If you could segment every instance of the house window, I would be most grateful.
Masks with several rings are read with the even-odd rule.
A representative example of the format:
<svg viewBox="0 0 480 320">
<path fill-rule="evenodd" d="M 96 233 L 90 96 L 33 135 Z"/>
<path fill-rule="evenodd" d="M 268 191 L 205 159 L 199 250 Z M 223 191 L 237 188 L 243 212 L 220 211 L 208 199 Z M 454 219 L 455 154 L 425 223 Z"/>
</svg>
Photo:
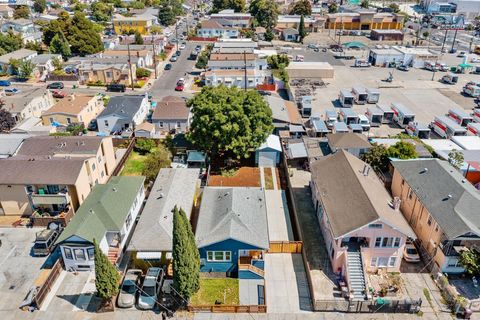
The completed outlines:
<svg viewBox="0 0 480 320">
<path fill-rule="evenodd" d="M 87 251 L 89 260 L 94 260 L 94 248 L 92 247 L 90 248 L 88 248 Z"/>
<path fill-rule="evenodd" d="M 104 124 L 107 128 L 109 125 L 108 120 L 104 120 Z"/>
<path fill-rule="evenodd" d="M 112 72 L 111 71 L 107 71 L 106 73 L 106 77 L 108 78 L 112 78 Z"/>
<path fill-rule="evenodd" d="M 370 228 L 381 229 L 383 227 L 382 224 L 377 223 L 375 224 L 369 224 L 368 228 L 369 227 Z"/>
<path fill-rule="evenodd" d="M 220 262 L 226 262 L 231 261 L 231 252 L 229 251 L 207 251 L 207 261 Z"/>
<path fill-rule="evenodd" d="M 376 267 L 377 263 L 377 257 L 372 257 L 371 260 L 370 267 Z"/>
<path fill-rule="evenodd" d="M 99 163 L 100 163 L 102 159 L 100 155 L 99 155 L 97 159 Z"/>
<path fill-rule="evenodd" d="M 389 263 L 389 258 L 387 257 L 380 257 L 378 258 L 378 262 L 377 266 L 380 267 L 387 267 L 388 261 Z"/>
<path fill-rule="evenodd" d="M 375 241 L 375 246 L 376 248 L 381 247 L 381 243 L 382 239 L 381 237 L 377 237 Z"/>
<path fill-rule="evenodd" d="M 394 243 L 394 247 L 399 247 L 400 245 L 400 240 L 402 240 L 398 237 L 396 237 Z"/>
<path fill-rule="evenodd" d="M 177 122 L 176 125 L 177 128 L 180 128 L 181 127 L 181 123 L 179 122 Z"/>
<path fill-rule="evenodd" d="M 92 163 L 92 167 L 91 165 L 92 169 L 92 171 L 95 171 L 96 167 L 94 163 Z"/>
<path fill-rule="evenodd" d="M 396 259 L 398 258 L 395 257 L 390 257 L 389 264 L 388 266 L 391 267 L 395 267 L 396 263 Z"/>
<path fill-rule="evenodd" d="M 74 249 L 75 259 L 76 260 L 78 260 L 82 261 L 86 260 L 85 251 L 82 249 Z"/>
<path fill-rule="evenodd" d="M 73 260 L 72 250 L 69 248 L 64 247 L 63 249 L 64 253 L 65 259 L 72 260 Z"/>
<path fill-rule="evenodd" d="M 408 195 L 407 195 L 409 199 L 412 199 L 413 193 L 411 187 L 408 192 Z"/>
<path fill-rule="evenodd" d="M 49 120 L 52 125 L 54 122 L 54 118 L 52 117 L 50 117 Z"/>
<path fill-rule="evenodd" d="M 102 179 L 105 175 L 103 170 L 101 173 L 101 177 Z"/>
<path fill-rule="evenodd" d="M 431 216 L 429 216 L 427 222 L 429 226 L 432 224 L 432 220 Z"/>
<path fill-rule="evenodd" d="M 401 239 L 398 237 L 377 237 L 375 241 L 375 247 L 378 248 L 383 247 L 381 248 L 386 248 L 399 247 Z"/>
<path fill-rule="evenodd" d="M 164 123 L 163 122 L 159 122 L 159 124 L 158 124 L 160 128 L 163 128 L 164 127 Z"/>
<path fill-rule="evenodd" d="M 71 124 L 71 118 L 67 117 L 66 120 L 68 124 Z"/>
<path fill-rule="evenodd" d="M 130 213 L 129 213 L 126 220 L 126 228 L 128 229 L 132 221 L 132 217 Z"/>
</svg>

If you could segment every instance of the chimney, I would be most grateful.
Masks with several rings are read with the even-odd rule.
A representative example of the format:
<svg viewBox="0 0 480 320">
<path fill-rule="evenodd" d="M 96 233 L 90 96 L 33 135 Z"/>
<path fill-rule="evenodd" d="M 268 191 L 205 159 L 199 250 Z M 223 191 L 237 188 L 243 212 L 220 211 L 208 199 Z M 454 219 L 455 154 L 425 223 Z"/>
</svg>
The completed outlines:
<svg viewBox="0 0 480 320">
<path fill-rule="evenodd" d="M 368 176 L 370 170 L 370 166 L 367 164 L 365 164 L 363 169 L 362 173 L 364 176 Z"/>
</svg>

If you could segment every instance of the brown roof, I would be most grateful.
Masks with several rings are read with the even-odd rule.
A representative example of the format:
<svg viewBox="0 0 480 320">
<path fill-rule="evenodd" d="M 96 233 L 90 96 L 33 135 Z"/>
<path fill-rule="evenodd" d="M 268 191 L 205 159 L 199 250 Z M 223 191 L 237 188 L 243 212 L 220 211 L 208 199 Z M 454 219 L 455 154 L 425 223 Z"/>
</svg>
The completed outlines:
<svg viewBox="0 0 480 320">
<path fill-rule="evenodd" d="M 69 154 L 84 155 L 88 157 L 95 155 L 100 147 L 103 137 L 83 136 L 36 136 L 25 140 L 15 158 L 46 158 L 49 156 Z"/>
<path fill-rule="evenodd" d="M 360 133 L 337 133 L 333 134 L 327 134 L 327 137 L 329 145 L 334 152 L 336 149 L 353 148 L 371 148 L 372 146 L 368 140 L 366 136 Z"/>
<path fill-rule="evenodd" d="M 207 71 L 205 74 L 205 76 L 215 75 L 215 74 L 219 76 L 244 76 L 245 72 L 244 70 L 216 70 L 212 71 Z M 255 70 L 247 70 L 247 75 L 254 75 L 256 74 Z"/>
<path fill-rule="evenodd" d="M 85 159 L 83 158 L 74 158 L 70 159 L 58 158 L 35 160 L 19 159 L 14 157 L 8 159 L 0 160 L 0 166 L 3 170 L 0 170 L 0 184 L 55 184 L 73 185 L 76 181 L 84 163 Z"/>
<path fill-rule="evenodd" d="M 150 132 L 154 131 L 155 127 L 154 125 L 148 122 L 144 122 L 135 127 L 135 131 L 144 130 Z"/>
<path fill-rule="evenodd" d="M 224 27 L 218 22 L 214 20 L 206 20 L 201 22 L 201 28 L 210 29 L 224 29 Z"/>
<path fill-rule="evenodd" d="M 244 59 L 244 54 L 226 53 L 212 53 L 209 60 L 214 61 L 243 61 Z M 251 53 L 247 53 L 249 54 L 245 54 L 245 56 L 246 60 L 251 61 L 255 60 L 255 54 Z"/>
<path fill-rule="evenodd" d="M 344 150 L 341 150 L 333 154 L 322 158 L 311 164 L 312 179 L 319 193 L 335 239 L 341 237 L 355 230 L 375 221 L 380 220 L 397 229 L 407 235 L 416 237 L 401 213 L 390 206 L 392 200 L 383 184 L 371 168 L 365 176 L 363 173 L 366 163 Z"/>
<path fill-rule="evenodd" d="M 90 96 L 82 96 L 72 95 L 60 100 L 49 109 L 42 114 L 44 115 L 48 115 L 56 113 L 60 113 L 72 115 L 77 115 L 88 105 L 89 101 L 96 97 Z"/>
<path fill-rule="evenodd" d="M 128 50 L 106 50 L 103 52 L 103 56 L 113 56 L 111 57 L 120 56 L 128 56 L 129 54 Z M 146 50 L 130 50 L 130 54 L 132 57 L 139 56 L 144 57 L 148 55 L 149 51 L 149 50 L 144 49 Z"/>
<path fill-rule="evenodd" d="M 162 101 L 158 102 L 151 119 L 158 120 L 187 120 L 190 112 L 190 110 L 187 106 L 185 101 Z"/>
<path fill-rule="evenodd" d="M 293 101 L 285 101 L 284 104 L 287 110 L 290 121 L 293 124 L 303 124 L 303 122 L 299 111 L 297 107 Z"/>
</svg>

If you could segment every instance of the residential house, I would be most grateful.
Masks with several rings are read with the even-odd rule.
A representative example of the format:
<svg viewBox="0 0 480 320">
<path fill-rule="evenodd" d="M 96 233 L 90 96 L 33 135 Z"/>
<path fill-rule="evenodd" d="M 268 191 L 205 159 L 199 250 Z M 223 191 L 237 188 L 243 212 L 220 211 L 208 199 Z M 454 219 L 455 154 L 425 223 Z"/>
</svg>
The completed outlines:
<svg viewBox="0 0 480 320">
<path fill-rule="evenodd" d="M 267 137 L 266 141 L 259 146 L 255 152 L 255 163 L 260 167 L 275 167 L 279 164 L 281 159 L 282 147 L 280 142 L 280 138 L 276 135 L 271 134 Z"/>
<path fill-rule="evenodd" d="M 56 132 L 56 127 L 50 126 L 43 126 L 41 118 L 35 117 L 30 117 L 23 120 L 16 124 L 14 128 L 10 130 L 10 133 L 15 134 L 22 134 L 36 136 L 44 135 L 48 135 Z"/>
<path fill-rule="evenodd" d="M 133 177 L 115 176 L 106 184 L 96 185 L 79 209 L 74 217 L 60 235 L 55 244 L 59 245 L 66 271 L 92 271 L 95 265 L 94 256 L 94 240 L 98 243 L 100 250 L 108 257 L 109 261 L 115 264 L 120 261 L 123 251 L 132 232 L 135 221 L 138 215 L 145 197 L 145 191 L 144 187 L 145 177 Z"/>
<path fill-rule="evenodd" d="M 226 26 L 238 28 L 248 28 L 250 25 L 252 17 L 249 13 L 235 13 L 234 10 L 228 9 L 227 10 L 223 10 L 217 13 L 211 14 L 210 17 L 213 20 L 221 20 L 225 22 L 221 23 Z"/>
<path fill-rule="evenodd" d="M 108 59 L 102 59 L 102 62 L 92 61 L 83 61 L 77 67 L 79 76 L 81 81 L 86 84 L 99 82 L 103 84 L 118 83 L 127 85 L 131 85 L 133 79 L 134 84 L 136 81 L 136 64 L 132 63 L 131 67 L 127 62 L 113 63 L 109 63 Z"/>
<path fill-rule="evenodd" d="M 197 30 L 197 36 L 205 38 L 238 38 L 240 33 L 238 29 L 232 27 L 228 27 L 221 24 L 221 21 L 225 21 L 220 19 L 216 20 L 212 19 L 210 20 L 206 20 L 201 22 L 201 26 Z"/>
<path fill-rule="evenodd" d="M 184 100 L 180 98 L 174 97 L 165 97 L 162 101 L 158 102 L 153 112 L 152 117 L 152 123 L 155 124 L 157 131 L 169 132 L 174 131 L 177 133 L 183 133 L 188 131 L 191 120 L 191 116 L 190 109 Z"/>
<path fill-rule="evenodd" d="M 278 135 L 282 131 L 287 132 L 290 137 L 290 125 L 299 126 L 303 126 L 303 122 L 300 114 L 295 102 L 283 99 L 279 97 L 273 96 L 265 96 L 264 98 L 272 111 L 272 118 L 274 127 L 274 131 L 273 133 Z"/>
<path fill-rule="evenodd" d="M 258 43 L 249 39 L 219 39 L 219 41 L 215 42 L 213 47 L 211 53 L 229 53 L 246 54 L 250 54 L 254 53 L 254 50 L 258 48 Z"/>
<path fill-rule="evenodd" d="M 197 199 L 200 183 L 198 169 L 175 168 L 162 168 L 159 173 L 152 188 L 148 199 L 143 210 L 132 237 L 127 250 L 135 253 L 135 257 L 134 262 L 136 267 L 154 265 L 158 266 L 163 265 L 170 265 L 172 258 L 173 224 L 173 214 L 172 210 L 176 207 L 184 210 L 188 219 L 192 217 L 193 209 Z"/>
<path fill-rule="evenodd" d="M 3 159 L 11 157 L 15 155 L 19 149 L 25 139 L 30 138 L 30 135 L 26 134 L 0 134 L 0 159 Z"/>
<path fill-rule="evenodd" d="M 59 54 L 41 54 L 36 56 L 31 59 L 32 63 L 36 66 L 36 68 L 41 75 L 45 75 L 51 72 L 56 68 L 53 64 L 54 59 L 58 59 L 61 62 L 63 62 L 62 56 Z"/>
<path fill-rule="evenodd" d="M 299 37 L 299 31 L 296 29 L 290 28 L 286 28 L 281 30 L 281 39 L 285 41 L 289 41 L 294 42 L 298 41 Z"/>
<path fill-rule="evenodd" d="M 122 50 L 124 51 L 129 49 L 139 51 L 144 50 L 148 50 L 155 54 L 158 55 L 163 51 L 165 46 L 168 42 L 167 38 L 162 35 L 148 35 L 143 37 L 144 44 L 140 45 L 134 43 L 134 36 L 130 37 L 126 36 L 121 37 L 120 43 L 114 46 L 111 50 Z"/>
<path fill-rule="evenodd" d="M 128 58 L 136 57 L 135 63 L 138 68 L 146 68 L 154 66 L 154 61 L 153 52 L 147 49 L 135 50 L 131 48 L 130 50 L 106 50 L 98 55 L 99 56 L 106 59 L 125 59 L 126 62 L 128 62 Z"/>
<path fill-rule="evenodd" d="M 153 15 L 149 12 L 145 12 L 145 13 L 128 17 L 119 14 L 115 14 L 112 20 L 114 29 L 117 35 L 126 34 L 130 32 L 138 32 L 143 35 L 149 34 L 150 29 L 153 25 L 157 24 L 157 17 Z"/>
<path fill-rule="evenodd" d="M 86 128 L 91 120 L 95 119 L 104 109 L 103 100 L 101 96 L 87 96 L 73 94 L 60 100 L 48 110 L 42 113 L 42 121 L 45 126 L 54 124 L 57 125 L 67 126 L 70 124 L 83 124 Z"/>
<path fill-rule="evenodd" d="M 257 57 L 254 53 L 212 53 L 210 56 L 207 68 L 210 70 L 245 70 L 245 66 L 249 70 L 254 70 L 261 71 L 266 70 L 268 66 L 267 59 L 261 59 Z"/>
<path fill-rule="evenodd" d="M 405 244 L 408 237 L 415 238 L 415 234 L 399 211 L 395 209 L 395 203 L 375 173 L 366 163 L 343 149 L 331 155 L 327 156 L 310 164 L 312 179 L 310 185 L 312 192 L 312 198 L 333 271 L 345 278 L 351 297 L 356 300 L 365 300 L 367 296 L 368 281 L 365 272 L 376 272 L 380 269 L 389 272 L 399 272 Z"/>
<path fill-rule="evenodd" d="M 144 122 L 135 127 L 134 133 L 135 137 L 146 138 L 154 138 L 156 135 L 156 129 L 154 124 L 148 122 Z"/>
<path fill-rule="evenodd" d="M 149 111 L 148 94 L 143 95 L 135 95 L 115 96 L 111 97 L 105 109 L 97 116 L 98 131 L 109 134 L 112 132 L 121 132 L 125 130 L 135 130 L 135 127 L 144 121 Z"/>
<path fill-rule="evenodd" d="M 457 274 L 466 271 L 459 261 L 459 257 L 462 250 L 474 248 L 478 248 L 480 241 L 480 195 L 478 190 L 464 178 L 464 176 L 447 162 L 437 159 L 418 159 L 414 160 L 392 160 L 393 174 L 391 190 L 394 197 L 398 197 L 401 202 L 400 208 L 405 218 L 410 224 L 418 238 L 418 244 L 429 259 L 432 259 L 432 268 L 437 272 Z"/>
<path fill-rule="evenodd" d="M 55 217 L 65 215 L 71 216 L 85 199 L 94 185 L 107 182 L 116 165 L 115 155 L 111 138 L 76 136 L 67 137 L 35 136 L 25 140 L 15 155 L 9 158 L 0 160 L 0 214 L 6 215 Z"/>
<path fill-rule="evenodd" d="M 0 17 L 2 17 L 4 19 L 9 19 L 13 18 L 14 9 L 9 6 L 8 4 L 4 3 L 2 4 L 0 4 Z"/>
<path fill-rule="evenodd" d="M 217 86 L 222 84 L 228 87 L 236 86 L 242 88 L 246 87 L 249 88 L 256 88 L 257 84 L 262 84 L 264 80 L 264 76 L 256 70 L 249 70 L 245 71 L 235 70 L 215 70 L 205 72 L 205 84 L 208 86 Z"/>
<path fill-rule="evenodd" d="M 0 70 L 2 70 L 10 74 L 13 74 L 13 71 L 10 65 L 10 60 L 13 59 L 21 61 L 25 61 L 30 60 L 36 56 L 37 56 L 37 52 L 32 50 L 22 48 L 22 49 L 17 50 L 0 56 Z"/>
<path fill-rule="evenodd" d="M 286 29 L 293 29 L 297 30 L 300 23 L 301 17 L 300 15 L 279 15 L 277 20 L 276 29 L 282 31 Z M 317 20 L 316 18 L 305 16 L 304 21 L 305 30 L 308 32 L 316 32 L 320 29 L 323 29 L 323 23 L 322 25 L 323 20 Z"/>
<path fill-rule="evenodd" d="M 34 87 L 30 88 L 24 88 L 18 93 L 14 95 L 4 97 L 6 111 L 8 110 L 17 123 L 22 121 L 31 117 L 35 117 L 39 118 L 43 112 L 49 109 L 55 102 L 51 92 L 44 87 Z"/>
<path fill-rule="evenodd" d="M 238 274 L 239 279 L 262 279 L 264 275 L 264 256 L 269 247 L 269 241 L 265 195 L 261 188 L 237 187 L 230 188 L 214 187 L 206 187 L 203 192 L 195 236 L 200 255 L 201 264 L 200 271 L 204 277 L 230 277 Z"/>
<path fill-rule="evenodd" d="M 331 151 L 334 153 L 340 150 L 344 150 L 355 156 L 359 158 L 370 149 L 372 148 L 372 146 L 365 135 L 357 133 L 337 133 L 333 134 L 327 134 L 328 145 Z"/>
<path fill-rule="evenodd" d="M 24 44 L 31 42 L 42 42 L 42 32 L 36 28 L 32 20 L 28 19 L 16 19 L 14 20 L 9 20 L 5 22 L 1 25 L 1 31 L 5 33 L 9 31 L 20 35 Z"/>
</svg>

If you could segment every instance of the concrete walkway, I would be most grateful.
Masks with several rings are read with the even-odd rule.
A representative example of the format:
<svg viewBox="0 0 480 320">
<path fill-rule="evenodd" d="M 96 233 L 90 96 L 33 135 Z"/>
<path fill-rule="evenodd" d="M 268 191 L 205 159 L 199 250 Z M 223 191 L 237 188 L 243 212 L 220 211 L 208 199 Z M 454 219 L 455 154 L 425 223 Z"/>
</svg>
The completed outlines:
<svg viewBox="0 0 480 320">
<path fill-rule="evenodd" d="M 265 194 L 267 211 L 268 230 L 269 238 L 270 242 L 275 241 L 295 241 L 294 237 L 291 223 L 285 191 L 281 190 L 265 190 Z"/>
<path fill-rule="evenodd" d="M 254 305 L 263 304 L 263 302 L 259 301 L 259 290 L 263 291 L 264 283 L 264 279 L 239 279 L 239 299 L 240 305 Z"/>
</svg>

